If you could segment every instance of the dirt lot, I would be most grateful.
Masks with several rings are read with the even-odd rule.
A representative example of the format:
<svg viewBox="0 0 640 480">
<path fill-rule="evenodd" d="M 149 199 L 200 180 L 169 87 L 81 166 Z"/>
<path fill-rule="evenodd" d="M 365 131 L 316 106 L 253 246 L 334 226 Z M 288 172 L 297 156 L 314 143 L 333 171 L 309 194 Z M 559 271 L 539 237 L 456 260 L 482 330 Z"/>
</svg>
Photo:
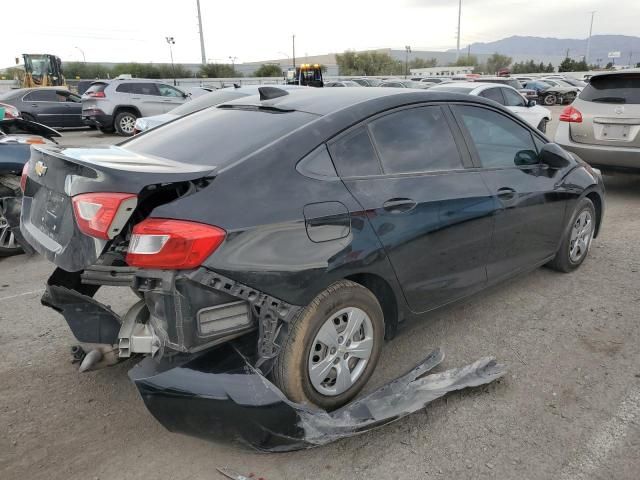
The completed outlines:
<svg viewBox="0 0 640 480">
<path fill-rule="evenodd" d="M 259 454 L 233 445 L 215 444 L 167 432 L 148 414 L 126 374 L 132 364 L 125 363 L 109 369 L 82 374 L 70 363 L 69 347 L 74 341 L 62 317 L 38 303 L 44 283 L 53 266 L 40 258 L 21 256 L 0 260 L 0 472 L 0 479 L 218 479 L 215 467 L 227 465 L 245 474 L 253 472 L 268 479 L 416 479 L 420 478 L 575 479 L 637 479 L 640 468 L 640 337 L 637 314 L 640 309 L 640 176 L 607 176 L 608 201 L 604 229 L 582 268 L 567 276 L 543 268 L 403 327 L 397 338 L 386 345 L 380 365 L 369 387 L 380 385 L 419 361 L 433 348 L 441 345 L 449 355 L 441 368 L 455 367 L 489 354 L 510 365 L 509 374 L 498 383 L 449 395 L 416 414 L 381 429 L 314 450 L 281 454 Z M 68 143 L 118 140 L 95 132 L 70 132 L 65 138 Z M 129 306 L 115 288 L 101 293 L 117 311 Z"/>
</svg>

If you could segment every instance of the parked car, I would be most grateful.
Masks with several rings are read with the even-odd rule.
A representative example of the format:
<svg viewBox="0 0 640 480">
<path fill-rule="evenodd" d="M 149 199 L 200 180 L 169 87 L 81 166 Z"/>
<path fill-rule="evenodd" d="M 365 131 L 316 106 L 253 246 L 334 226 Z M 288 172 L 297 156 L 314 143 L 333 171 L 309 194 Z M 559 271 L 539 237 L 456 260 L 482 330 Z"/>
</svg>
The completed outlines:
<svg viewBox="0 0 640 480">
<path fill-rule="evenodd" d="M 452 81 L 451 77 L 422 77 L 420 81 L 422 82 L 439 83 L 451 82 Z"/>
<path fill-rule="evenodd" d="M 576 86 L 571 83 L 565 79 L 555 78 L 545 78 L 540 79 L 556 87 L 561 87 L 574 88 L 576 91 L 576 95 L 582 91 L 583 86 Z"/>
<path fill-rule="evenodd" d="M 536 91 L 531 89 L 527 89 L 523 87 L 523 85 L 519 80 L 512 77 L 500 77 L 482 76 L 470 81 L 486 83 L 493 83 L 505 85 L 508 85 L 517 90 L 521 94 L 528 100 L 537 100 L 538 95 Z"/>
<path fill-rule="evenodd" d="M 22 252 L 22 238 L 19 232 L 20 204 L 21 197 L 20 184 L 20 176 L 25 164 L 29 160 L 31 145 L 38 145 L 55 144 L 54 138 L 61 136 L 58 132 L 44 125 L 13 117 L 0 121 L 0 257 L 4 257 L 17 254 Z M 7 217 L 13 218 L 13 225 L 9 224 Z"/>
<path fill-rule="evenodd" d="M 260 86 L 255 85 L 240 87 L 230 87 L 217 90 L 201 96 L 191 101 L 185 103 L 164 114 L 148 117 L 137 118 L 133 132 L 137 134 L 166 123 L 185 115 L 243 97 L 255 95 L 259 94 L 259 90 Z M 284 90 L 291 90 L 311 88 L 297 85 L 278 85 L 278 88 Z"/>
<path fill-rule="evenodd" d="M 599 232 L 605 200 L 601 177 L 595 171 L 497 103 L 476 96 L 395 88 L 309 89 L 292 91 L 263 87 L 260 96 L 245 97 L 177 119 L 170 128 L 155 129 L 115 146 L 87 148 L 40 147 L 24 172 L 24 196 L 21 231 L 36 250 L 58 266 L 47 282 L 42 302 L 64 316 L 78 341 L 93 345 L 82 366 L 106 365 L 135 355 L 147 357 L 129 373 L 155 417 L 172 431 L 207 437 L 240 435 L 256 447 L 269 450 L 303 448 L 393 421 L 401 408 L 421 408 L 420 384 L 405 379 L 347 406 L 375 370 L 385 336 L 390 339 L 403 320 L 422 314 L 544 264 L 566 273 L 577 269 L 586 259 L 591 241 Z M 141 298 L 123 318 L 92 297 L 101 284 L 133 289 Z M 495 364 L 484 363 L 474 380 L 495 376 Z M 455 388 L 456 383 L 439 376 L 439 389 Z M 429 369 L 422 364 L 407 379 L 422 375 Z M 55 175 L 38 175 L 37 166 L 49 168 Z"/>
<path fill-rule="evenodd" d="M 64 88 L 58 87 L 49 87 L 45 88 L 27 88 L 11 90 L 0 94 L 0 102 L 11 105 L 16 108 L 24 119 L 57 128 L 70 127 L 80 127 L 85 126 L 81 116 L 81 97 Z"/>
<path fill-rule="evenodd" d="M 547 123 L 551 120 L 551 112 L 547 109 L 537 105 L 535 101 L 526 99 L 519 91 L 509 85 L 497 83 L 483 83 L 482 82 L 460 82 L 438 85 L 432 88 L 432 91 L 443 92 L 462 93 L 470 95 L 483 97 L 497 102 L 516 114 L 533 127 L 544 133 L 546 132 Z"/>
<path fill-rule="evenodd" d="M 417 82 L 410 80 L 398 79 L 393 80 L 387 80 L 381 83 L 379 87 L 403 88 L 422 89 L 429 89 L 432 85 L 431 83 L 421 82 Z"/>
<path fill-rule="evenodd" d="M 353 81 L 364 87 L 374 87 L 379 86 L 382 82 L 382 80 L 377 78 L 370 77 L 366 77 L 364 78 L 356 78 L 350 79 Z"/>
<path fill-rule="evenodd" d="M 535 90 L 537 93 L 538 98 L 543 105 L 551 106 L 557 103 L 563 104 L 564 103 L 571 103 L 577 97 L 577 89 L 573 87 L 555 86 L 543 80 L 536 80 L 525 83 L 524 88 Z"/>
<path fill-rule="evenodd" d="M 97 126 L 101 131 L 110 133 L 114 131 L 121 135 L 128 136 L 133 135 L 136 120 L 141 117 L 146 117 L 166 113 L 190 99 L 189 95 L 178 88 L 159 81 L 140 79 L 118 79 L 107 81 L 97 81 L 91 84 L 82 96 L 82 117 L 87 124 Z"/>
<path fill-rule="evenodd" d="M 359 82 L 352 81 L 348 81 L 344 80 L 346 81 L 335 81 L 325 82 L 324 86 L 327 87 L 360 87 L 363 86 L 358 83 Z"/>
<path fill-rule="evenodd" d="M 590 79 L 589 83 L 571 105 L 566 107 L 560 116 L 555 138 L 556 142 L 568 150 L 576 154 L 590 164 L 605 169 L 617 169 L 640 172 L 640 70 L 627 70 L 623 71 L 594 74 Z"/>
</svg>

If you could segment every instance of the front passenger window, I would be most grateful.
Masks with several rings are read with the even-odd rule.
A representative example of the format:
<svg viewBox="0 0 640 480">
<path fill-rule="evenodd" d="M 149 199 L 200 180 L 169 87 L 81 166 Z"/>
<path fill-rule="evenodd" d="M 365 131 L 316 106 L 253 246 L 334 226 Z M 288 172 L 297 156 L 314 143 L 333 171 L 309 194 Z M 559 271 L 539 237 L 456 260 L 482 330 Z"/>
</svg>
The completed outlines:
<svg viewBox="0 0 640 480">
<path fill-rule="evenodd" d="M 503 88 L 502 92 L 505 98 L 505 105 L 515 107 L 524 107 L 526 106 L 524 98 L 517 92 L 508 88 Z"/>
<path fill-rule="evenodd" d="M 457 116 L 461 118 L 473 141 L 483 168 L 502 168 L 526 166 L 539 163 L 536 146 L 529 130 L 507 117 L 489 109 L 471 106 L 456 106 L 454 108 Z"/>
</svg>

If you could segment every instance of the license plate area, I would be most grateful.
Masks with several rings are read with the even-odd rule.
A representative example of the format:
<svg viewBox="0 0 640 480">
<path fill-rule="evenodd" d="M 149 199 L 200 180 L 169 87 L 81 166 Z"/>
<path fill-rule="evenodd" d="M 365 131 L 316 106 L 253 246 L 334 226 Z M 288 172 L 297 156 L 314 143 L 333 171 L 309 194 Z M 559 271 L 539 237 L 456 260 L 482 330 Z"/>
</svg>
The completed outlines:
<svg viewBox="0 0 640 480">
<path fill-rule="evenodd" d="M 621 141 L 629 141 L 630 125 L 614 125 L 610 124 L 608 125 L 601 125 L 602 130 L 600 135 L 602 140 Z"/>
<path fill-rule="evenodd" d="M 72 233 L 68 231 L 72 223 L 70 201 L 69 197 L 65 195 L 41 186 L 34 196 L 33 207 L 31 214 L 31 221 L 38 229 L 57 242 L 63 244 L 64 240 L 68 240 Z"/>
</svg>

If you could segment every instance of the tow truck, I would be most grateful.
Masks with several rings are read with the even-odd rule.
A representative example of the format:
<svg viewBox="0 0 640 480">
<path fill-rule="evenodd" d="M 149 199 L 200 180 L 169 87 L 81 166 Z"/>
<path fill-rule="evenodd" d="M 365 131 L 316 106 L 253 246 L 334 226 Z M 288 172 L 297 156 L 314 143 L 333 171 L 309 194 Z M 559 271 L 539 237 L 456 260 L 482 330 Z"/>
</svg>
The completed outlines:
<svg viewBox="0 0 640 480">
<path fill-rule="evenodd" d="M 321 65 L 317 64 L 302 64 L 294 69 L 289 69 L 287 72 L 287 84 L 292 85 L 296 85 L 316 87 L 323 87 L 324 85 Z"/>
</svg>

